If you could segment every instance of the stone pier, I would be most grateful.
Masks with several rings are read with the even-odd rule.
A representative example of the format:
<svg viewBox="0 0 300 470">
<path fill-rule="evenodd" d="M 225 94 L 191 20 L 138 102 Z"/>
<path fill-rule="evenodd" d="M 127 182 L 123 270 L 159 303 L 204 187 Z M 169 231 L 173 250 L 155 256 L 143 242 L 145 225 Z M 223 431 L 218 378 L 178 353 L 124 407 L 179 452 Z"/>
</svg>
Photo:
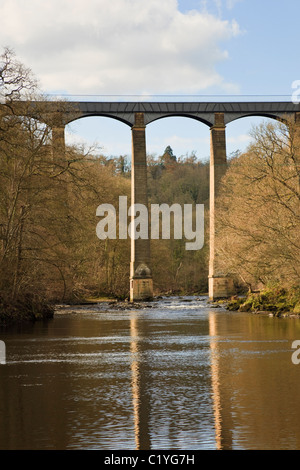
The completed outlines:
<svg viewBox="0 0 300 470">
<path fill-rule="evenodd" d="M 61 126 L 57 126 L 52 128 L 52 139 L 53 157 L 54 161 L 61 161 L 61 162 L 65 160 L 65 127 L 66 126 L 62 125 Z"/>
<path fill-rule="evenodd" d="M 131 236 L 131 251 L 130 274 L 130 301 L 143 300 L 151 300 L 153 297 L 153 288 L 152 275 L 150 265 L 150 248 L 149 225 L 148 223 L 148 239 L 142 239 Z M 132 162 L 131 185 L 131 205 L 136 204 L 142 204 L 148 208 L 147 179 L 146 143 L 144 117 L 144 113 L 135 113 L 135 122 L 132 128 Z M 132 214 L 131 221 L 133 227 L 134 214 Z"/>
<path fill-rule="evenodd" d="M 224 120 L 224 113 L 215 113 L 215 121 L 210 130 L 210 215 L 209 219 L 210 227 L 210 234 L 209 247 L 210 251 L 209 264 L 209 298 L 212 300 L 220 298 L 226 298 L 234 293 L 234 288 L 232 279 L 223 275 L 218 267 L 217 258 L 215 247 L 216 219 L 215 221 L 215 205 L 221 180 L 226 171 L 227 166 L 226 147 L 226 136 Z"/>
</svg>

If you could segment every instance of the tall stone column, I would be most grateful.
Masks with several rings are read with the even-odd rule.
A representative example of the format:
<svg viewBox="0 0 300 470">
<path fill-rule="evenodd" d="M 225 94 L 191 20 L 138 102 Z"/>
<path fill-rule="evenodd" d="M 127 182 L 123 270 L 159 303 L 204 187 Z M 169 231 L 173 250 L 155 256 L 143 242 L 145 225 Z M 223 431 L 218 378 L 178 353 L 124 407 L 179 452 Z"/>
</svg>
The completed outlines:
<svg viewBox="0 0 300 470">
<path fill-rule="evenodd" d="M 300 112 L 296 112 L 294 115 L 295 122 L 298 128 L 299 125 L 300 127 Z"/>
<path fill-rule="evenodd" d="M 143 300 L 149 300 L 153 298 L 153 290 L 152 275 L 150 267 L 150 249 L 149 226 L 148 229 L 148 239 L 131 236 L 131 252 L 130 275 L 130 301 Z M 131 205 L 136 204 L 142 204 L 148 209 L 147 180 L 146 143 L 144 117 L 144 113 L 135 113 L 135 123 L 132 128 L 132 157 L 131 190 Z M 131 220 L 133 226 L 135 217 L 132 213 Z"/>
<path fill-rule="evenodd" d="M 52 130 L 52 140 L 53 158 L 54 162 L 64 162 L 65 160 L 65 127 L 62 123 L 62 125 L 53 127 Z"/>
<path fill-rule="evenodd" d="M 215 248 L 215 236 L 216 230 L 215 209 L 215 205 L 221 180 L 226 171 L 227 166 L 226 149 L 226 137 L 224 119 L 224 113 L 215 113 L 215 122 L 211 129 L 210 138 L 210 220 L 210 247 L 209 270 L 209 298 L 213 300 L 219 298 L 226 298 L 233 294 L 233 283 L 232 279 L 223 275 L 219 270 L 217 260 Z"/>
<path fill-rule="evenodd" d="M 66 157 L 65 134 L 65 127 L 63 124 L 52 127 L 52 144 L 53 172 L 54 177 L 53 180 L 53 197 L 55 198 L 57 211 L 60 223 L 64 226 L 64 235 L 66 241 L 71 239 L 70 228 L 70 221 L 68 217 L 69 213 L 69 175 L 67 171 L 68 162 Z"/>
<path fill-rule="evenodd" d="M 296 168 L 296 172 L 298 176 L 299 186 L 300 184 L 300 112 L 296 112 L 294 115 L 295 129 L 294 141 L 294 145 L 295 149 L 294 154 L 296 161 L 295 160 Z"/>
</svg>

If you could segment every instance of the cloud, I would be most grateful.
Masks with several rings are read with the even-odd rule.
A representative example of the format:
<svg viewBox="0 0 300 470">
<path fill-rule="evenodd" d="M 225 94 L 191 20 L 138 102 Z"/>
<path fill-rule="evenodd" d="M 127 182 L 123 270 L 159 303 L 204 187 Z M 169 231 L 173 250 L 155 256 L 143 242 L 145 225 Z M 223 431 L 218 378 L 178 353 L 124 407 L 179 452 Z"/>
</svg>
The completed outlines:
<svg viewBox="0 0 300 470">
<path fill-rule="evenodd" d="M 245 1 L 243 0 L 214 0 L 214 5 L 217 10 L 219 17 L 221 17 L 223 8 L 225 9 L 232 10 L 235 6 L 236 4 Z M 204 9 L 207 11 L 208 11 L 208 7 L 207 0 L 204 0 L 203 5 Z"/>
<path fill-rule="evenodd" d="M 234 21 L 223 20 L 203 10 L 194 10 L 183 13 L 178 9 L 177 0 L 148 0 L 144 2 L 137 0 L 86 0 L 53 0 L 46 2 L 42 0 L 1 0 L 0 11 L 1 22 L 0 45 L 12 47 L 20 60 L 30 67 L 38 78 L 44 91 L 63 91 L 74 94 L 95 94 L 196 93 L 212 88 L 216 90 L 234 90 L 235 85 L 223 79 L 216 69 L 217 65 L 228 58 L 228 53 L 223 45 L 227 41 L 238 36 L 240 32 L 239 25 Z"/>
<path fill-rule="evenodd" d="M 243 1 L 244 0 L 227 0 L 226 3 L 227 8 L 229 9 L 233 9 L 237 3 L 239 3 Z"/>
<path fill-rule="evenodd" d="M 234 144 L 248 144 L 251 139 L 252 138 L 248 135 L 250 134 L 242 134 L 238 135 L 227 137 L 227 143 Z"/>
</svg>

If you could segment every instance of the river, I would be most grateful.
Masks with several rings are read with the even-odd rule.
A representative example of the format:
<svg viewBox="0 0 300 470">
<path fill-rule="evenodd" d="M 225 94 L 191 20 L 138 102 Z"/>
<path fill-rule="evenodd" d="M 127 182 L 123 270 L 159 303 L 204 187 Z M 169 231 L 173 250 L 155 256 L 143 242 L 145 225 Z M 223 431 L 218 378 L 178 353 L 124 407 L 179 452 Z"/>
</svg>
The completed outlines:
<svg viewBox="0 0 300 470">
<path fill-rule="evenodd" d="M 6 345 L 6 364 L 0 364 L 0 450 L 32 449 L 121 450 L 161 449 L 196 450 L 300 449 L 300 366 L 292 361 L 292 343 L 300 338 L 300 319 L 273 317 L 228 311 L 210 305 L 205 297 L 174 297 L 157 300 L 142 308 L 119 309 L 108 303 L 86 306 L 59 306 L 53 320 L 0 329 L 0 338 Z"/>
</svg>

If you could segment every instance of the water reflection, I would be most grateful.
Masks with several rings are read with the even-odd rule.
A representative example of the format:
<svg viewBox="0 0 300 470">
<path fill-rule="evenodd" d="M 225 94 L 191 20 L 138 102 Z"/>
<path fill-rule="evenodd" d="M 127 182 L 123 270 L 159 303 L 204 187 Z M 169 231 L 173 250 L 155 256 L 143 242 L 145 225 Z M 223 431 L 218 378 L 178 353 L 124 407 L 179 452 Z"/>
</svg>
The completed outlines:
<svg viewBox="0 0 300 470">
<path fill-rule="evenodd" d="M 141 450 L 164 448 L 181 449 L 188 447 L 193 448 L 215 448 L 213 441 L 213 424 L 211 412 L 210 375 L 207 361 L 209 348 L 207 319 L 205 311 L 199 314 L 199 306 L 173 301 L 164 304 L 164 310 L 145 312 L 132 313 L 130 320 L 132 393 L 136 449 Z M 200 425 L 205 422 L 205 429 Z"/>
<path fill-rule="evenodd" d="M 218 340 L 217 315 L 211 311 L 209 314 L 209 328 L 211 355 L 211 381 L 213 401 L 213 406 L 215 421 L 215 426 L 216 448 L 219 450 L 232 450 L 233 442 L 232 430 L 233 430 L 231 403 L 230 389 L 222 384 L 222 376 L 226 375 L 228 380 L 228 368 L 231 365 L 226 362 L 221 364 L 220 357 L 220 348 L 222 344 Z"/>
<path fill-rule="evenodd" d="M 299 395 L 300 391 L 299 373 L 300 369 L 294 366 L 291 360 L 291 347 L 292 341 L 299 333 L 299 322 L 291 319 L 279 319 L 263 316 L 209 312 L 209 317 L 211 360 L 212 392 L 213 396 L 217 449 L 299 449 L 300 443 L 300 431 L 298 426 L 300 417 Z"/>
<path fill-rule="evenodd" d="M 131 341 L 131 350 L 132 392 L 135 440 L 136 444 L 136 450 L 147 450 L 151 449 L 150 433 L 149 426 L 151 411 L 149 396 L 147 388 L 149 387 L 149 377 L 147 373 L 147 364 L 143 349 L 144 343 L 141 341 L 143 334 L 137 318 L 133 316 L 130 321 Z"/>
<path fill-rule="evenodd" d="M 180 449 L 300 449 L 300 383 L 299 379 L 300 367 L 291 362 L 293 340 L 300 339 L 300 321 L 271 318 L 255 315 L 233 313 L 211 308 L 207 303 L 191 299 L 165 299 L 148 309 L 115 311 L 100 306 L 60 312 L 51 323 L 30 325 L 20 330 L 9 329 L 0 333 L 7 347 L 6 365 L 0 365 L 0 449 Z"/>
</svg>

